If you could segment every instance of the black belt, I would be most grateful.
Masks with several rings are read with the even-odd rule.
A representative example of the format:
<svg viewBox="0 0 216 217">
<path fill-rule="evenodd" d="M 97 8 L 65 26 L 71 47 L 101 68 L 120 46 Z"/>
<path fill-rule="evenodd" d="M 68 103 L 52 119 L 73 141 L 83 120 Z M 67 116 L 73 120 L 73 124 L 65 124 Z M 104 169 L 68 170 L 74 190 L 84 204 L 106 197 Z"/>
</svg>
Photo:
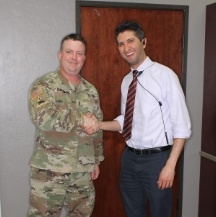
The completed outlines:
<svg viewBox="0 0 216 217">
<path fill-rule="evenodd" d="M 151 154 L 159 153 L 165 151 L 170 150 L 172 146 L 170 145 L 167 146 L 159 147 L 147 149 L 137 149 L 127 146 L 128 150 L 132 152 L 133 152 L 138 155 Z"/>
</svg>

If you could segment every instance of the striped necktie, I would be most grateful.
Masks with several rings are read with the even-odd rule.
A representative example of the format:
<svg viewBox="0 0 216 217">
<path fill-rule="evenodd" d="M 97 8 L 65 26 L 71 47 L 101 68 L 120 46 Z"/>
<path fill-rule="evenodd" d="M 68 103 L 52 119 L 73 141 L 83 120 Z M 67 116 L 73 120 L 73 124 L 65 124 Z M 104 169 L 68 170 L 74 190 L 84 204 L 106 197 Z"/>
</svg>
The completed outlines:
<svg viewBox="0 0 216 217">
<path fill-rule="evenodd" d="M 134 105 L 136 92 L 137 82 L 137 76 L 138 72 L 139 71 L 135 70 L 133 72 L 133 79 L 129 87 L 128 92 L 126 105 L 124 121 L 123 131 L 122 134 L 126 141 L 131 138 L 131 134 L 132 124 L 133 117 Z"/>
</svg>

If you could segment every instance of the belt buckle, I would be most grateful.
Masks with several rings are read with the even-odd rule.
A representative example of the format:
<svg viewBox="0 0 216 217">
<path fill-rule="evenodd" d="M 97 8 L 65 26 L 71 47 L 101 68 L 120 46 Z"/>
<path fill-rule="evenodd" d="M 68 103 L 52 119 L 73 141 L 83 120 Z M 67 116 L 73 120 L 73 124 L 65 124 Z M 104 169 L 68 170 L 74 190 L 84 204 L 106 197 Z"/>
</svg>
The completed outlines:
<svg viewBox="0 0 216 217">
<path fill-rule="evenodd" d="M 152 150 L 150 148 L 146 150 L 150 156 L 151 153 L 152 155 Z"/>
<path fill-rule="evenodd" d="M 142 153 L 140 151 L 142 150 L 134 149 L 134 153 L 137 155 L 140 155 Z"/>
</svg>

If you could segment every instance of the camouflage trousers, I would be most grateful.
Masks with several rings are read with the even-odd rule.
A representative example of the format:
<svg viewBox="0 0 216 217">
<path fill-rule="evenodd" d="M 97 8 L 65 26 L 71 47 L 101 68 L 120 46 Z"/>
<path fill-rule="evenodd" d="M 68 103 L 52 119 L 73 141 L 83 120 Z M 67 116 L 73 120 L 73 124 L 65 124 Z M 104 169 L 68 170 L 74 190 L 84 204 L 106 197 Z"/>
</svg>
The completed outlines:
<svg viewBox="0 0 216 217">
<path fill-rule="evenodd" d="M 67 217 L 90 217 L 93 210 L 94 205 L 95 201 L 95 191 L 94 186 L 89 173 L 62 173 L 43 170 L 35 168 L 31 168 L 31 173 L 30 182 L 31 188 L 30 203 L 31 205 L 27 217 L 59 217 L 63 206 L 67 211 Z"/>
</svg>

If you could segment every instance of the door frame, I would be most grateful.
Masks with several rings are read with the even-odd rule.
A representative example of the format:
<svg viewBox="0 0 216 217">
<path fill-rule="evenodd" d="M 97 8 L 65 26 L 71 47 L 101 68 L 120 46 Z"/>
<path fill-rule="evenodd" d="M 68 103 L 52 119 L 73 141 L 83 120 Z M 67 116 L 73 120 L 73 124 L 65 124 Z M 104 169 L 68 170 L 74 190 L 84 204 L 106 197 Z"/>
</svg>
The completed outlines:
<svg viewBox="0 0 216 217">
<path fill-rule="evenodd" d="M 88 1 L 76 0 L 76 31 L 77 33 L 81 33 L 81 18 L 82 20 L 81 11 L 81 7 L 89 7 L 122 8 L 138 9 L 159 10 L 174 10 L 181 11 L 184 13 L 183 28 L 183 34 L 182 61 L 182 71 L 181 78 L 180 82 L 184 93 L 186 97 L 186 85 L 187 65 L 188 43 L 188 30 L 189 10 L 189 6 L 187 5 L 171 5 L 159 4 L 141 3 L 137 3 L 115 2 L 93 1 Z M 183 187 L 183 181 L 184 153 L 184 149 L 179 159 L 178 172 L 178 196 L 179 200 L 177 204 L 179 206 L 175 208 L 178 209 L 178 217 L 182 217 L 182 209 Z"/>
</svg>

